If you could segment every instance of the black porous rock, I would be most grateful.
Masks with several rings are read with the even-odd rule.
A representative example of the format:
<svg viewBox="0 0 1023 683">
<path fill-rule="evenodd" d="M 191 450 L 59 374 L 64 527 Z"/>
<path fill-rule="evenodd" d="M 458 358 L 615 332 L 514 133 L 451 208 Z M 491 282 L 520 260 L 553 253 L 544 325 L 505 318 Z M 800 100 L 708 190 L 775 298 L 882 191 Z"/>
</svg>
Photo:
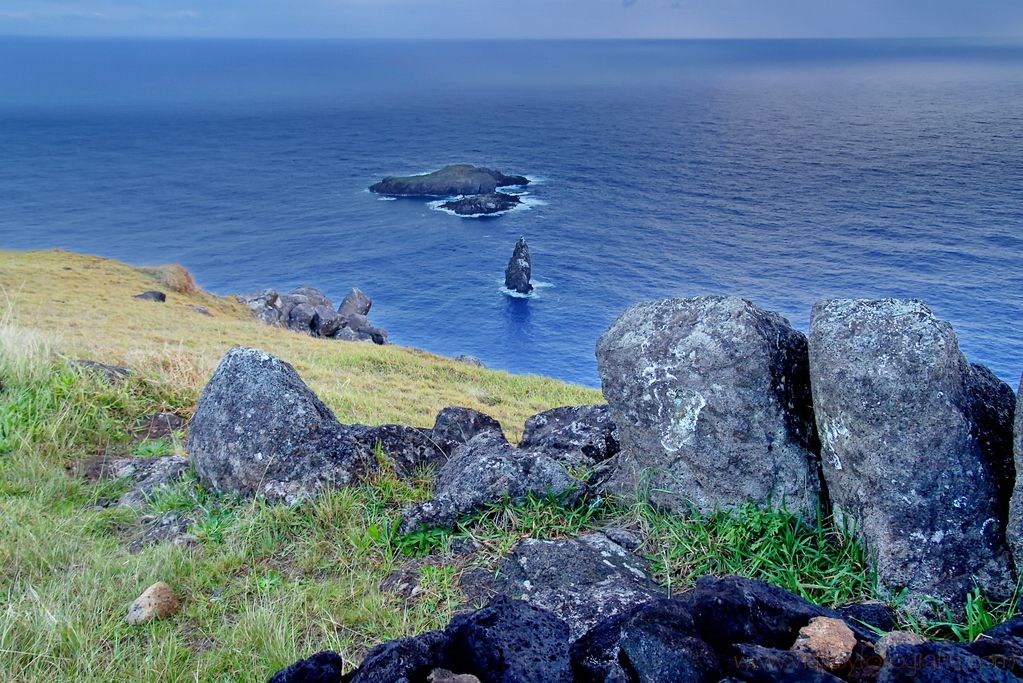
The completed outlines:
<svg viewBox="0 0 1023 683">
<path fill-rule="evenodd" d="M 645 561 L 615 543 L 602 533 L 593 533 L 575 539 L 553 540 L 526 539 L 518 543 L 500 563 L 496 576 L 491 583 L 493 590 L 527 602 L 560 615 L 568 623 L 572 637 L 578 637 L 601 621 L 652 599 L 664 596 L 665 591 L 650 578 Z"/>
<path fill-rule="evenodd" d="M 194 469 L 200 481 L 215 491 L 236 493 L 245 496 L 263 496 L 270 500 L 290 503 L 315 495 L 323 488 L 349 485 L 376 467 L 373 452 L 355 439 L 350 429 L 340 424 L 332 413 L 304 383 L 291 365 L 263 351 L 236 346 L 227 353 L 203 391 L 189 429 L 189 449 Z"/>
<path fill-rule="evenodd" d="M 729 660 L 731 674 L 740 680 L 752 683 L 838 683 L 841 679 L 825 671 L 809 658 L 786 650 L 769 648 L 753 644 L 741 643 L 734 646 L 733 655 Z"/>
<path fill-rule="evenodd" d="M 684 603 L 678 600 L 664 598 L 644 603 L 599 623 L 572 644 L 570 650 L 573 672 L 578 683 L 603 683 L 611 681 L 625 683 L 700 683 L 720 680 L 720 665 L 713 649 L 700 638 L 692 616 Z"/>
<path fill-rule="evenodd" d="M 821 463 L 836 518 L 849 524 L 875 556 L 879 585 L 888 595 L 903 595 L 903 608 L 922 617 L 945 615 L 944 609 L 935 607 L 935 599 L 961 615 L 967 595 L 977 586 L 996 601 L 1011 596 L 1016 584 L 1004 532 L 1007 455 L 990 453 L 988 447 L 1006 442 L 1012 425 L 1006 424 L 1005 395 L 996 378 L 966 362 L 950 324 L 937 318 L 922 301 L 886 299 L 882 300 L 825 300 L 813 307 L 809 345 L 814 409 L 822 444 Z"/>
<path fill-rule="evenodd" d="M 498 596 L 486 607 L 473 613 L 456 616 L 444 631 L 450 642 L 452 661 L 448 669 L 474 675 L 486 683 L 572 683 L 569 653 L 569 629 L 567 624 L 555 614 L 505 596 Z"/>
<path fill-rule="evenodd" d="M 570 467 L 591 467 L 602 463 L 619 452 L 619 446 L 616 429 L 606 404 L 575 407 L 560 407 L 537 414 L 527 419 L 519 448 L 523 450 L 541 452 Z"/>
<path fill-rule="evenodd" d="M 582 493 L 582 483 L 571 475 L 563 465 L 548 457 L 522 451 L 513 447 L 500 435 L 484 432 L 453 451 L 449 459 L 437 472 L 435 496 L 431 501 L 412 505 L 403 512 L 399 530 L 404 534 L 426 527 L 451 527 L 459 518 L 482 509 L 487 505 L 505 500 L 520 500 L 529 495 L 566 497 Z"/>
<path fill-rule="evenodd" d="M 847 622 L 853 622 L 884 632 L 895 631 L 898 627 L 898 619 L 896 613 L 889 605 L 879 602 L 862 602 L 838 607 L 837 610 Z"/>
<path fill-rule="evenodd" d="M 154 290 L 149 290 L 133 296 L 133 298 L 146 301 L 159 302 L 161 303 L 166 301 L 166 294 L 160 291 Z"/>
<path fill-rule="evenodd" d="M 466 164 L 448 165 L 437 171 L 426 174 L 400 177 L 390 176 L 371 186 L 370 191 L 375 193 L 396 196 L 436 196 L 440 197 L 494 193 L 499 187 L 528 185 L 529 180 L 522 176 L 508 176 L 498 171 Z"/>
<path fill-rule="evenodd" d="M 481 195 L 468 196 L 445 202 L 441 204 L 441 208 L 446 209 L 460 216 L 476 217 L 503 213 L 521 204 L 521 200 L 518 196 L 500 192 L 494 192 Z"/>
<path fill-rule="evenodd" d="M 958 644 L 932 641 L 924 644 L 895 646 L 889 651 L 877 679 L 878 683 L 1015 683 L 1021 680 L 1009 671 L 1000 668 L 998 664 L 978 656 Z"/>
<path fill-rule="evenodd" d="M 356 440 L 371 451 L 375 451 L 378 446 L 383 454 L 392 464 L 399 478 L 405 479 L 413 477 L 422 472 L 425 467 L 438 467 L 447 461 L 447 455 L 433 436 L 432 430 L 398 425 L 382 425 L 373 427 L 359 426 L 351 426 L 351 432 Z"/>
<path fill-rule="evenodd" d="M 490 416 L 469 408 L 459 407 L 450 407 L 442 409 L 436 418 L 432 433 L 432 437 L 445 453 L 449 456 L 456 447 L 467 443 L 481 433 L 487 433 L 500 440 L 507 441 L 503 433 L 500 423 Z"/>
<path fill-rule="evenodd" d="M 777 313 L 768 312 L 739 297 L 712 296 L 647 302 L 630 307 L 599 340 L 596 354 L 604 393 L 621 447 L 608 487 L 626 497 L 641 492 L 656 504 L 687 515 L 694 505 L 702 514 L 752 503 L 765 507 L 784 508 L 804 519 L 816 520 L 820 490 L 817 456 L 818 445 L 811 404 L 806 338 Z"/>
<path fill-rule="evenodd" d="M 531 257 L 529 249 L 524 237 L 520 237 L 515 246 L 505 272 L 505 287 L 509 290 L 523 294 L 531 293 L 533 289 L 531 282 Z"/>
<path fill-rule="evenodd" d="M 338 653 L 330 651 L 323 651 L 295 663 L 277 672 L 269 679 L 269 683 L 338 683 L 342 682 L 343 660 Z"/>
<path fill-rule="evenodd" d="M 432 631 L 419 636 L 386 642 L 371 650 L 358 669 L 350 673 L 343 679 L 344 683 L 424 683 L 431 671 L 437 668 L 450 668 L 452 659 L 451 640 L 446 633 L 439 631 Z"/>
</svg>

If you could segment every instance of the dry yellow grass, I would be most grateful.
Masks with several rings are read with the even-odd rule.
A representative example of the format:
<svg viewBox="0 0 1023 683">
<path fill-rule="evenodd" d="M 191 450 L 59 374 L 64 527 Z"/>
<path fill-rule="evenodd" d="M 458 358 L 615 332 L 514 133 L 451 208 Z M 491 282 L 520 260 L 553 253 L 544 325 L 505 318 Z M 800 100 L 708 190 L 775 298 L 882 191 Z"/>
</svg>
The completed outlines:
<svg viewBox="0 0 1023 683">
<path fill-rule="evenodd" d="M 235 345 L 258 347 L 292 362 L 303 378 L 345 422 L 379 423 L 398 422 L 420 426 L 430 425 L 439 409 L 458 404 L 481 410 L 500 420 L 512 439 L 520 434 L 527 416 L 558 405 L 576 405 L 601 401 L 600 392 L 545 378 L 478 369 L 414 349 L 317 339 L 262 324 L 232 298 L 214 296 L 198 289 L 184 268 L 163 266 L 149 269 L 136 268 L 114 260 L 57 250 L 24 252 L 0 251 L 0 283 L 11 323 L 18 329 L 41 333 L 52 340 L 51 347 L 66 356 L 127 365 L 173 385 L 174 390 L 197 394 L 226 350 Z M 166 292 L 168 302 L 161 304 L 133 299 L 132 295 L 154 287 Z M 193 307 L 205 307 L 213 316 L 200 315 Z"/>
</svg>

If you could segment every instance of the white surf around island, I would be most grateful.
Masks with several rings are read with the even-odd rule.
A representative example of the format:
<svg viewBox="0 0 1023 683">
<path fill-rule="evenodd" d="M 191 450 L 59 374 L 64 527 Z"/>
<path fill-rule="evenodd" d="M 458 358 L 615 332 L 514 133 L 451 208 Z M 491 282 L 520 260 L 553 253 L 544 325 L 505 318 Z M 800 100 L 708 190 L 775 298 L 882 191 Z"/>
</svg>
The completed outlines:
<svg viewBox="0 0 1023 683">
<path fill-rule="evenodd" d="M 509 289 L 504 286 L 504 279 L 495 280 L 499 285 L 498 291 L 503 295 L 511 298 L 528 299 L 534 299 L 541 298 L 542 290 L 555 287 L 554 283 L 532 280 L 531 283 L 534 288 L 532 292 L 525 294 Z"/>
<path fill-rule="evenodd" d="M 464 196 L 449 197 L 427 202 L 429 208 L 461 218 L 484 218 L 501 216 L 512 213 L 530 210 L 534 207 L 548 205 L 545 200 L 530 196 L 528 192 L 509 192 L 502 189 L 502 193 L 516 196 L 520 199 L 520 203 L 507 210 L 489 213 L 459 214 L 453 210 L 443 207 L 446 203 L 463 199 Z"/>
</svg>

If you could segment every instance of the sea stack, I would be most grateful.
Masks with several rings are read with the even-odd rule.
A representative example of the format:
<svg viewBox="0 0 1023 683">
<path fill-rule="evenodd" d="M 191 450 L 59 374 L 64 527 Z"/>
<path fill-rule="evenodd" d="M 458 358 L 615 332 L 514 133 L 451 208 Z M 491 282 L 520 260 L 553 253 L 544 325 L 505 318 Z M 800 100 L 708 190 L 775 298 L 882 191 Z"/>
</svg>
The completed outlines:
<svg viewBox="0 0 1023 683">
<path fill-rule="evenodd" d="M 505 288 L 523 294 L 528 294 L 534 289 L 530 282 L 531 274 L 531 259 L 529 249 L 524 237 L 520 237 L 516 244 L 511 258 L 505 271 Z"/>
</svg>

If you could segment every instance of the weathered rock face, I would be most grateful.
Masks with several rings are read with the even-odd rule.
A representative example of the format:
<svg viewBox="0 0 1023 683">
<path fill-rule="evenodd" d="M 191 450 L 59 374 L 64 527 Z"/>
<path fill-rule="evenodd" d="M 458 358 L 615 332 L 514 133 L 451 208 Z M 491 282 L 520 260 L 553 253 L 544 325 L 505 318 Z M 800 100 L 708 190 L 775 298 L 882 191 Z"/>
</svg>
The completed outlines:
<svg viewBox="0 0 1023 683">
<path fill-rule="evenodd" d="M 280 326 L 317 337 L 330 338 L 345 341 L 370 341 L 377 344 L 386 344 L 388 337 L 386 330 L 373 326 L 366 317 L 372 306 L 372 300 L 358 289 L 351 289 L 336 312 L 331 301 L 321 290 L 308 287 L 300 287 L 287 294 L 278 294 L 273 288 L 249 295 L 238 295 L 236 299 L 250 308 L 255 316 L 267 324 Z"/>
<path fill-rule="evenodd" d="M 521 499 L 531 493 L 539 495 L 565 495 L 581 489 L 581 482 L 571 476 L 563 465 L 548 457 L 521 451 L 509 445 L 503 437 L 491 432 L 484 432 L 462 446 L 456 448 L 447 462 L 437 473 L 435 496 L 433 500 L 412 506 L 403 512 L 400 532 L 407 533 L 423 527 L 449 527 L 461 517 L 504 499 Z"/>
<path fill-rule="evenodd" d="M 880 586 L 893 594 L 907 589 L 906 607 L 923 615 L 929 611 L 926 598 L 940 599 L 955 609 L 963 606 L 965 597 L 975 584 L 997 599 L 1012 595 L 1014 580 L 1001 522 L 1004 517 L 1004 454 L 995 456 L 987 450 L 1005 441 L 997 409 L 979 408 L 1000 403 L 999 391 L 978 397 L 978 387 L 991 387 L 991 378 L 978 373 L 964 359 L 951 326 L 937 319 L 922 302 L 891 300 L 835 300 L 819 302 L 813 309 L 810 338 L 810 364 L 815 412 L 821 438 L 823 471 L 837 518 L 850 521 L 876 558 Z"/>
<path fill-rule="evenodd" d="M 620 449 L 616 429 L 606 405 L 555 408 L 527 418 L 519 449 L 540 452 L 555 458 L 567 467 L 593 467 L 616 455 Z"/>
<path fill-rule="evenodd" d="M 507 441 L 503 433 L 500 423 L 492 417 L 471 409 L 462 407 L 449 407 L 442 410 L 437 416 L 432 432 L 433 438 L 445 453 L 449 455 L 459 446 L 467 443 L 480 434 L 487 433 L 499 441 Z"/>
<path fill-rule="evenodd" d="M 815 517 L 820 487 L 815 453 L 818 447 L 811 408 L 806 339 L 777 314 L 762 311 L 746 300 L 733 297 L 704 297 L 650 302 L 630 307 L 598 341 L 597 356 L 603 389 L 621 445 L 612 482 L 615 489 L 627 495 L 647 488 L 654 503 L 687 512 L 690 501 L 702 512 L 735 507 L 746 502 L 784 507 L 805 518 Z"/>
<path fill-rule="evenodd" d="M 136 458 L 128 456 L 114 456 L 99 455 L 68 463 L 67 468 L 71 474 L 93 481 L 122 480 L 128 483 L 130 488 L 115 501 L 111 500 L 107 503 L 129 507 L 144 507 L 158 490 L 176 483 L 189 468 L 189 460 L 183 457 L 171 455 L 149 458 Z"/>
<path fill-rule="evenodd" d="M 237 347 L 227 353 L 202 393 L 196 412 L 190 424 L 189 449 L 194 469 L 202 482 L 217 491 L 230 491 L 247 496 L 260 495 L 289 503 L 314 494 L 324 487 L 349 484 L 374 468 L 375 462 L 372 451 L 359 443 L 302 381 L 292 366 L 260 350 Z"/>
<path fill-rule="evenodd" d="M 427 467 L 438 467 L 447 461 L 447 455 L 433 435 L 431 430 L 415 428 L 402 425 L 384 425 L 373 427 L 357 425 L 349 427 L 353 437 L 368 450 L 373 451 L 379 446 L 381 451 L 393 464 L 395 470 L 400 478 L 414 477 Z"/>
<path fill-rule="evenodd" d="M 505 287 L 509 290 L 523 294 L 532 293 L 533 287 L 530 282 L 531 276 L 531 257 L 528 246 L 524 237 L 520 237 L 515 246 L 512 255 L 505 272 Z"/>
<path fill-rule="evenodd" d="M 493 590 L 558 614 L 568 623 L 572 637 L 577 638 L 601 621 L 649 600 L 665 596 L 665 591 L 649 578 L 645 562 L 612 541 L 602 533 L 593 533 L 574 539 L 553 541 L 529 539 L 521 541 L 500 564 L 496 575 L 490 583 Z"/>
<path fill-rule="evenodd" d="M 371 192 L 396 196 L 436 196 L 440 197 L 464 195 L 477 195 L 493 193 L 500 187 L 516 185 L 523 186 L 528 184 L 529 180 L 521 176 L 507 176 L 498 171 L 466 164 L 448 165 L 437 171 L 427 174 L 399 177 L 387 177 L 369 188 Z"/>
<path fill-rule="evenodd" d="M 441 208 L 449 210 L 460 216 L 480 216 L 491 215 L 505 212 L 519 205 L 521 201 L 518 196 L 500 192 L 494 192 L 486 194 L 464 197 L 442 203 Z"/>
<path fill-rule="evenodd" d="M 1023 475 L 1016 477 L 1014 490 L 1011 500 L 1011 506 L 1007 533 L 1014 557 L 1017 572 L 1023 572 Z M 1023 376 L 1021 378 L 1015 413 L 1014 426 L 1014 455 L 1015 471 L 1023 474 Z"/>
</svg>

